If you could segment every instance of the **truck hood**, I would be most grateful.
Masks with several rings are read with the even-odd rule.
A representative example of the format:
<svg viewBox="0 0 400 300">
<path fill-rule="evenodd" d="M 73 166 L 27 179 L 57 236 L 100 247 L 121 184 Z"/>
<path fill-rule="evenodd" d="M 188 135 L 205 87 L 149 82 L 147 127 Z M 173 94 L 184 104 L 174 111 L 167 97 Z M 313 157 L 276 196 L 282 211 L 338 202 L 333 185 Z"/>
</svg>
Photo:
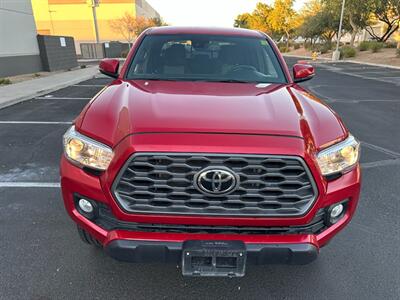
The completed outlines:
<svg viewBox="0 0 400 300">
<path fill-rule="evenodd" d="M 317 147 L 343 137 L 345 130 L 340 120 L 327 106 L 296 85 L 276 84 L 264 85 L 233 83 L 152 81 L 126 81 L 116 80 L 96 96 L 87 106 L 75 122 L 78 131 L 108 145 L 113 146 L 127 136 L 133 134 L 158 133 L 195 133 L 269 135 L 306 138 L 310 138 Z"/>
</svg>

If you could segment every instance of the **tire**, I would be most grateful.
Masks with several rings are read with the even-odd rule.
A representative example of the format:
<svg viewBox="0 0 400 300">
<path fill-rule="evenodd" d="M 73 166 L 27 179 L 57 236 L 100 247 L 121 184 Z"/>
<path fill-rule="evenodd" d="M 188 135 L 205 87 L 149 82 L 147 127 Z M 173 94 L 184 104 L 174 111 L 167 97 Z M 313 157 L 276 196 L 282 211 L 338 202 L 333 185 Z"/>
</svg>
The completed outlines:
<svg viewBox="0 0 400 300">
<path fill-rule="evenodd" d="M 78 226 L 77 225 L 77 229 L 80 237 L 83 242 L 90 245 L 100 248 L 102 248 L 102 244 L 96 239 L 93 237 L 86 231 Z"/>
</svg>

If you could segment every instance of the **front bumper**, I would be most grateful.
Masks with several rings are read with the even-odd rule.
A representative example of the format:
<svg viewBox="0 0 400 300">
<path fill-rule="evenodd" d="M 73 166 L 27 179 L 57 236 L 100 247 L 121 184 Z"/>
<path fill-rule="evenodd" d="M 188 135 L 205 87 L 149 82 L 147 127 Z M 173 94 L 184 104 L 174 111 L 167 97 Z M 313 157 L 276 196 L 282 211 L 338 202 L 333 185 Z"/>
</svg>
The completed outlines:
<svg viewBox="0 0 400 300">
<path fill-rule="evenodd" d="M 148 241 L 126 240 L 114 240 L 105 246 L 106 253 L 117 260 L 126 262 L 143 263 L 157 262 L 160 263 L 174 263 L 179 264 L 182 260 L 182 250 L 183 242 Z M 318 248 L 311 244 L 260 244 L 246 244 L 247 262 L 251 264 L 261 265 L 266 264 L 289 264 L 302 265 L 310 263 L 316 259 L 318 255 Z"/>
<path fill-rule="evenodd" d="M 324 181 L 310 157 L 306 155 L 306 162 L 312 172 L 318 187 L 319 195 L 313 206 L 304 216 L 298 217 L 263 218 L 247 217 L 198 217 L 188 216 L 139 214 L 133 215 L 125 213 L 117 204 L 111 193 L 111 185 L 125 161 L 136 151 L 155 151 L 164 152 L 172 149 L 184 152 L 193 151 L 194 145 L 214 144 L 205 150 L 203 146 L 194 149 L 200 152 L 242 153 L 267 153 L 304 156 L 299 149 L 303 146 L 302 141 L 297 139 L 291 139 L 259 137 L 240 137 L 245 145 L 254 145 L 245 149 L 238 149 L 232 146 L 238 143 L 230 135 L 221 142 L 221 137 L 205 136 L 206 141 L 197 136 L 195 142 L 192 137 L 178 136 L 183 145 L 168 146 L 153 144 L 161 139 L 149 135 L 138 135 L 126 141 L 115 149 L 117 159 L 103 175 L 97 176 L 86 172 L 70 163 L 63 157 L 61 161 L 61 183 L 64 202 L 67 211 L 74 221 L 102 244 L 106 250 L 111 256 L 125 260 L 126 256 L 131 256 L 130 260 L 136 261 L 136 257 L 142 257 L 146 251 L 155 252 L 157 257 L 175 258 L 180 256 L 180 245 L 186 241 L 193 240 L 239 240 L 245 243 L 246 247 L 250 253 L 254 252 L 255 261 L 266 262 L 268 257 L 274 257 L 273 261 L 291 263 L 304 260 L 296 258 L 305 256 L 311 261 L 318 251 L 349 223 L 356 210 L 359 197 L 361 176 L 359 166 L 336 180 L 329 182 Z M 78 212 L 74 203 L 75 193 L 107 205 L 118 220 L 127 223 L 132 223 L 201 226 L 233 226 L 242 227 L 246 226 L 266 228 L 273 227 L 304 226 L 310 223 L 319 211 L 333 204 L 347 200 L 346 213 L 337 223 L 317 233 L 250 234 L 208 233 L 144 231 L 133 228 L 115 228 L 109 229 L 102 227 L 87 219 Z M 269 145 L 269 149 L 264 149 L 262 145 Z M 131 145 L 138 145 L 134 150 Z M 170 139 L 161 141 L 167 143 Z M 153 247 L 154 242 L 158 247 Z M 155 261 L 154 257 L 149 261 Z"/>
</svg>

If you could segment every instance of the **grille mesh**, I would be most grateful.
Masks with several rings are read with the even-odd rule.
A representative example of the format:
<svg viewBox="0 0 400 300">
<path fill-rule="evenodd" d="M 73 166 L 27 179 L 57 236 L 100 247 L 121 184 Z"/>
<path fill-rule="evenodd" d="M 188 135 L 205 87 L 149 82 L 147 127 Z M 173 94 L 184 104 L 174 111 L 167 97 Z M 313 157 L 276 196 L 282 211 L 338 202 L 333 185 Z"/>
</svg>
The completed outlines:
<svg viewBox="0 0 400 300">
<path fill-rule="evenodd" d="M 248 216 L 299 216 L 304 214 L 312 205 L 316 197 L 316 188 L 310 173 L 302 160 L 296 157 L 255 155 L 186 154 L 169 153 L 139 153 L 132 156 L 115 181 L 113 188 L 114 195 L 121 206 L 129 213 L 178 214 L 199 215 Z M 194 175 L 206 167 L 227 167 L 240 177 L 240 183 L 237 189 L 227 196 L 214 197 L 205 195 L 196 189 L 193 183 Z"/>
</svg>

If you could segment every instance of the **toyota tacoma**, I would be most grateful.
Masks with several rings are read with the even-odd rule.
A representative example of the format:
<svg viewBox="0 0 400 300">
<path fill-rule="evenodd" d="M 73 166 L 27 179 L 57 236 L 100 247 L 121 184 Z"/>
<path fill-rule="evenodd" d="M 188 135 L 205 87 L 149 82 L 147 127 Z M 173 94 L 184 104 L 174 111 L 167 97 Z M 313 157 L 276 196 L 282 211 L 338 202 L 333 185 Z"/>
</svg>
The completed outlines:
<svg viewBox="0 0 400 300">
<path fill-rule="evenodd" d="M 194 276 L 244 276 L 246 264 L 306 264 L 312 262 L 327 243 L 348 224 L 355 212 L 359 197 L 361 177 L 359 162 L 360 143 L 349 132 L 333 110 L 298 84 L 314 77 L 314 68 L 307 64 L 295 64 L 291 73 L 273 41 L 265 33 L 241 29 L 196 28 L 185 27 L 163 27 L 148 29 L 138 37 L 121 69 L 117 59 L 105 59 L 100 62 L 100 72 L 115 79 L 89 102 L 63 137 L 64 153 L 61 160 L 61 185 L 66 210 L 77 225 L 80 236 L 84 242 L 101 247 L 113 258 L 129 262 L 172 262 L 180 265 L 183 275 Z"/>
</svg>

